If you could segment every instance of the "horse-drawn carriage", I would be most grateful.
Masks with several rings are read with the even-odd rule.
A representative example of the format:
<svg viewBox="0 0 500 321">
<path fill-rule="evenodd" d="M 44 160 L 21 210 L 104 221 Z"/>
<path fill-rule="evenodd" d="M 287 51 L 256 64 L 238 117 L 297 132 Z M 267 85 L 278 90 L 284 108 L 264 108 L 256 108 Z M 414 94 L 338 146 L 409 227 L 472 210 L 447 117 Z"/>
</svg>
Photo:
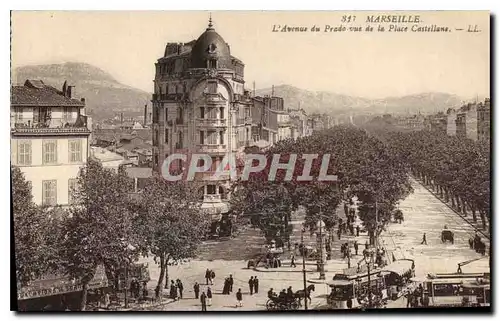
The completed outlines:
<svg viewBox="0 0 500 321">
<path fill-rule="evenodd" d="M 452 243 L 450 244 L 454 244 L 454 233 L 451 231 L 447 229 L 445 229 L 442 231 L 441 238 L 442 243 L 449 241 Z"/>
<path fill-rule="evenodd" d="M 315 285 L 311 283 L 304 291 L 303 289 L 293 293 L 293 292 L 289 295 L 283 291 L 281 292 L 279 296 L 275 295 L 270 296 L 266 304 L 266 308 L 268 311 L 277 310 L 296 310 L 302 306 L 302 299 L 307 300 L 311 303 L 311 292 L 315 291 Z"/>
<path fill-rule="evenodd" d="M 269 298 L 267 302 L 266 303 L 266 309 L 269 311 L 278 310 L 276 311 L 291 310 L 296 310 L 300 307 L 298 298 L 289 299 L 277 296 L 273 297 Z"/>
<path fill-rule="evenodd" d="M 247 264 L 247 268 L 249 269 L 253 267 L 257 267 L 260 265 L 258 264 L 264 265 L 268 267 L 274 267 L 273 262 L 279 262 L 281 265 L 281 256 L 283 253 L 283 248 L 278 248 L 273 247 L 269 248 L 265 248 L 265 252 L 258 255 L 253 259 L 250 259 Z"/>
<path fill-rule="evenodd" d="M 469 243 L 472 249 L 474 249 L 476 252 L 481 254 L 484 255 L 486 254 L 486 245 L 478 235 L 477 235 L 473 238 L 469 239 Z"/>
</svg>

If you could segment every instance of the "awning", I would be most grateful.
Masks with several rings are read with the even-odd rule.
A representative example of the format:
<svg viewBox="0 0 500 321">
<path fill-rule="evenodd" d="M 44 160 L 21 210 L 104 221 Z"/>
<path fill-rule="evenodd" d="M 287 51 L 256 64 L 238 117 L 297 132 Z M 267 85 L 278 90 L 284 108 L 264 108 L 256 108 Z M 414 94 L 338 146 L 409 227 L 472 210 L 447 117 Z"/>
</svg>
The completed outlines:
<svg viewBox="0 0 500 321">
<path fill-rule="evenodd" d="M 384 271 L 387 271 L 395 273 L 399 275 L 402 275 L 410 271 L 411 271 L 413 262 L 408 260 L 398 260 L 400 261 L 395 261 L 388 265 L 383 268 Z"/>
</svg>

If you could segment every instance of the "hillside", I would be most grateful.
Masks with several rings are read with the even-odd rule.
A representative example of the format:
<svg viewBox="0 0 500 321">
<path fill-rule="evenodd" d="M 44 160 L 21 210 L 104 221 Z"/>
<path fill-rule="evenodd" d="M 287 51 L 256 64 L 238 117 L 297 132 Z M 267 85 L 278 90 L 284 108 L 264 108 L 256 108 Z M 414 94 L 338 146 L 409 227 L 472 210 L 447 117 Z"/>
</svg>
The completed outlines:
<svg viewBox="0 0 500 321">
<path fill-rule="evenodd" d="M 16 68 L 13 72 L 12 79 L 14 84 L 23 84 L 26 79 L 41 79 L 47 84 L 60 89 L 66 79 L 69 85 L 75 85 L 74 92 L 76 97 L 83 97 L 86 99 L 87 109 L 90 114 L 97 119 L 106 117 L 113 116 L 120 111 L 141 115 L 144 105 L 149 103 L 151 99 L 151 94 L 141 90 L 121 84 L 109 74 L 102 70 L 89 64 L 83 63 L 72 63 L 25 66 Z"/>
<path fill-rule="evenodd" d="M 445 93 L 426 93 L 397 97 L 390 97 L 382 99 L 372 100 L 360 97 L 356 97 L 328 92 L 317 92 L 305 90 L 288 85 L 282 85 L 274 87 L 274 95 L 283 97 L 287 108 L 297 109 L 299 106 L 309 113 L 317 112 L 322 113 L 346 114 L 351 112 L 355 114 L 408 113 L 434 113 L 438 111 L 445 111 L 449 108 L 455 108 L 460 106 L 461 100 L 458 96 Z M 272 92 L 272 88 L 264 88 L 256 91 L 256 95 L 270 95 Z"/>
<path fill-rule="evenodd" d="M 106 72 L 90 64 L 69 62 L 62 64 L 40 65 L 19 67 L 14 70 L 12 79 L 14 83 L 21 84 L 27 79 L 42 79 L 45 83 L 60 89 L 65 80 L 75 86 L 75 96 L 86 98 L 88 111 L 94 118 L 99 119 L 115 116 L 117 112 L 124 112 L 125 116 L 129 115 L 133 116 L 142 115 L 143 105 L 150 104 L 151 94 L 146 92 L 120 83 L 112 76 Z M 301 107 L 308 113 L 323 113 L 334 114 L 338 116 L 350 114 L 359 115 L 389 113 L 434 113 L 459 106 L 461 101 L 457 96 L 444 93 L 425 93 L 400 97 L 390 97 L 383 99 L 374 100 L 322 91 L 318 92 L 305 90 L 288 85 L 281 85 L 274 88 L 274 94 L 284 98 L 286 107 L 294 109 Z M 255 91 L 257 95 L 270 95 L 272 91 L 271 87 Z"/>
</svg>

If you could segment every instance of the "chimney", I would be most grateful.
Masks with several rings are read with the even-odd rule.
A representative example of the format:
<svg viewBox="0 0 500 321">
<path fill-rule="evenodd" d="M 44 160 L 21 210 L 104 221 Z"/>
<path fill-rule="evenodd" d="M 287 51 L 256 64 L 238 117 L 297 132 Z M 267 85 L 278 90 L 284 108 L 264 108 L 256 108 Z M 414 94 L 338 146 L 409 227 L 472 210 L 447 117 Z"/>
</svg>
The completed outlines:
<svg viewBox="0 0 500 321">
<path fill-rule="evenodd" d="M 147 123 L 147 103 L 144 107 L 144 115 L 143 126 L 146 127 Z"/>
<path fill-rule="evenodd" d="M 66 96 L 71 99 L 72 97 L 72 93 L 74 86 L 68 86 L 67 88 L 67 92 Z"/>
</svg>

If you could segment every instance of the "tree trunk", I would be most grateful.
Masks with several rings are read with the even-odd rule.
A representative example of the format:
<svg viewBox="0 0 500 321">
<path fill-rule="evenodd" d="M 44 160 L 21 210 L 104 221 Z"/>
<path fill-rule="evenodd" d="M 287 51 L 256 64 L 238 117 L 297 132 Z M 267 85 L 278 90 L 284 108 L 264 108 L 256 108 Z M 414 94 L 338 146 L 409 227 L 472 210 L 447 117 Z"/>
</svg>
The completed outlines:
<svg viewBox="0 0 500 321">
<path fill-rule="evenodd" d="M 455 200 L 454 195 L 451 195 L 451 199 L 452 205 L 451 205 L 454 209 L 455 207 Z"/>
<path fill-rule="evenodd" d="M 82 293 L 80 305 L 80 311 L 85 311 L 86 309 L 87 302 L 88 286 L 89 281 L 84 281 L 82 284 Z"/>
<path fill-rule="evenodd" d="M 170 259 L 170 255 L 169 254 L 165 260 L 165 280 L 166 284 L 169 284 L 169 277 L 168 264 Z"/>
<path fill-rule="evenodd" d="M 374 244 L 375 246 L 375 234 L 373 230 L 369 230 L 369 244 L 373 246 Z"/>
<path fill-rule="evenodd" d="M 476 209 L 474 204 L 471 204 L 471 209 L 473 221 L 476 223 L 477 222 Z"/>
<path fill-rule="evenodd" d="M 464 216 L 467 216 L 467 206 L 466 206 L 467 204 L 462 197 L 462 214 L 463 212 Z"/>
<path fill-rule="evenodd" d="M 480 212 L 481 222 L 482 220 L 482 225 L 483 229 L 486 229 L 486 222 L 485 211 L 483 210 L 478 211 Z"/>
<path fill-rule="evenodd" d="M 448 203 L 449 201 L 449 193 L 447 188 L 445 188 L 445 202 Z"/>
<path fill-rule="evenodd" d="M 160 296 L 162 292 L 163 278 L 164 280 L 165 270 L 165 259 L 164 254 L 161 254 L 160 257 L 160 273 L 157 286 L 158 286 L 158 296 Z"/>
</svg>

